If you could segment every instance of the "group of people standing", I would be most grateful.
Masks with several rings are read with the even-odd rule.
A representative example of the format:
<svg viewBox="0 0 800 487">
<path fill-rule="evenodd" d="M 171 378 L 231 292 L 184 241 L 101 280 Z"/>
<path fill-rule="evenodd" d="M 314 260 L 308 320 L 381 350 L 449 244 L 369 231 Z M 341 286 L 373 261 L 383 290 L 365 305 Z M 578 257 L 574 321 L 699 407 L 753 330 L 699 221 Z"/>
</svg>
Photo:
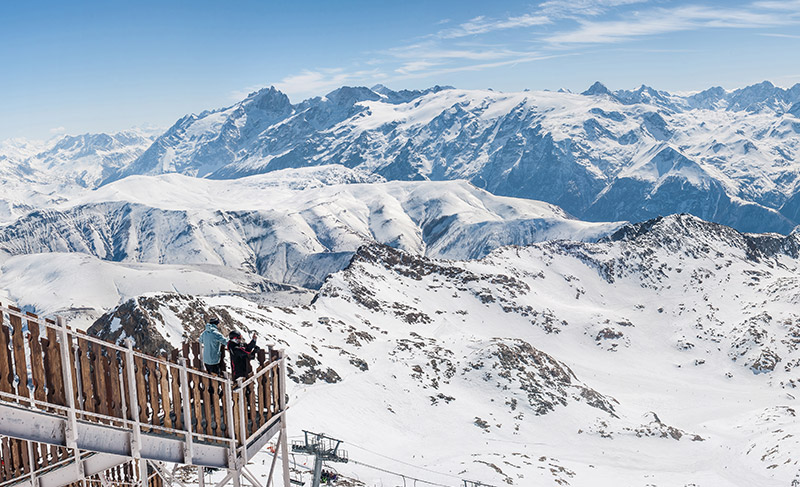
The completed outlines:
<svg viewBox="0 0 800 487">
<path fill-rule="evenodd" d="M 246 342 L 240 333 L 235 330 L 231 331 L 226 339 L 219 329 L 219 319 L 211 318 L 206 325 L 205 329 L 198 339 L 203 346 L 203 360 L 206 370 L 210 373 L 221 376 L 225 369 L 225 365 L 221 362 L 223 346 L 227 348 L 230 359 L 232 380 L 246 377 L 250 370 L 250 362 L 260 349 L 256 344 L 257 333 L 253 331 L 250 342 Z"/>
</svg>

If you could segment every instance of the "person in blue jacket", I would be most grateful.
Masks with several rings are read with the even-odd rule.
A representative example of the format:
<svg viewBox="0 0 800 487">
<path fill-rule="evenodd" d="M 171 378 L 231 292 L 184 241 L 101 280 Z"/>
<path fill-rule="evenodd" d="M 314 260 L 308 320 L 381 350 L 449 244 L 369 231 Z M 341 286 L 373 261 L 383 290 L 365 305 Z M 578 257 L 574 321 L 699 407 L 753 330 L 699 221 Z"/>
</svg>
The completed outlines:
<svg viewBox="0 0 800 487">
<path fill-rule="evenodd" d="M 221 348 L 226 345 L 227 340 L 223 334 L 218 330 L 219 320 L 216 318 L 211 318 L 207 324 L 204 331 L 200 336 L 199 340 L 203 347 L 203 360 L 206 370 L 210 373 L 220 375 L 223 371 L 221 361 Z"/>
</svg>

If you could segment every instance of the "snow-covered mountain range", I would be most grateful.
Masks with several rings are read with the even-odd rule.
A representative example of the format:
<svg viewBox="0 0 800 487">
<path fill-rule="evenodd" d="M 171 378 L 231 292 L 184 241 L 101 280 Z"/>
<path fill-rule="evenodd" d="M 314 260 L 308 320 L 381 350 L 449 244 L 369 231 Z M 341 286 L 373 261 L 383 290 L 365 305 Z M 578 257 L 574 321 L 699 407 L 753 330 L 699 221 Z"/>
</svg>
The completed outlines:
<svg viewBox="0 0 800 487">
<path fill-rule="evenodd" d="M 800 221 L 800 189 L 795 161 L 800 149 L 800 83 L 787 90 L 765 82 L 731 91 L 716 87 L 698 93 L 677 95 L 643 86 L 635 90 L 611 91 L 598 82 L 583 93 L 532 91 L 509 93 L 435 86 L 431 89 L 394 91 L 384 87 L 346 87 L 294 104 L 276 88 L 266 88 L 229 107 L 185 116 L 158 137 L 144 131 L 57 138 L 46 145 L 7 140 L 0 148 L 0 165 L 5 181 L 18 181 L 11 189 L 28 194 L 44 181 L 49 182 L 37 194 L 64 193 L 68 184 L 93 187 L 131 175 L 181 174 L 214 179 L 230 179 L 288 168 L 338 164 L 390 180 L 465 180 L 494 194 L 539 200 L 555 204 L 578 218 L 593 221 L 639 221 L 661 215 L 686 212 L 745 231 L 789 233 Z M 6 219 L 30 209 L 23 201 L 4 198 Z M 62 182 L 54 191 L 51 181 Z"/>
<path fill-rule="evenodd" d="M 195 334 L 203 316 L 219 315 L 224 327 L 258 331 L 265 341 L 290 350 L 292 423 L 344 439 L 352 459 L 432 481 L 455 486 L 459 477 L 494 485 L 567 485 L 580 486 L 661 485 L 702 486 L 790 485 L 800 481 L 800 431 L 796 417 L 800 332 L 800 315 L 797 311 L 800 263 L 799 237 L 751 236 L 688 216 L 673 216 L 624 227 L 598 243 L 552 242 L 500 249 L 477 261 L 435 261 L 380 245 L 363 246 L 346 269 L 330 276 L 311 305 L 291 307 L 261 307 L 239 296 L 193 297 L 171 293 L 130 300 L 96 323 L 91 331 L 116 340 L 131 335 L 153 351 L 169 342 L 180 343 L 175 332 L 188 323 Z M 355 464 L 339 468 L 371 485 L 402 480 Z"/>
<path fill-rule="evenodd" d="M 137 159 L 152 143 L 157 132 L 139 129 L 110 134 L 86 134 L 78 136 L 60 136 L 44 142 L 15 139 L 0 141 L 0 187 L 2 191 L 0 198 L 0 223 L 11 221 L 33 210 L 57 203 L 74 194 L 97 187 L 101 182 Z"/>
<path fill-rule="evenodd" d="M 612 92 L 598 82 L 582 94 L 563 92 L 534 92 L 508 93 L 435 87 L 429 90 L 396 92 L 384 87 L 342 87 L 326 95 L 292 104 L 287 96 L 274 88 L 259 90 L 233 106 L 183 117 L 161 136 L 135 161 L 119 169 L 109 180 L 131 175 L 178 173 L 207 178 L 222 179 L 315 165 L 341 164 L 394 180 L 435 180 L 464 179 L 495 194 L 540 200 L 556 204 L 579 218 L 595 221 L 640 220 L 683 211 L 745 231 L 773 231 L 788 233 L 798 222 L 800 203 L 796 158 L 800 149 L 800 84 L 786 90 L 766 82 L 730 92 L 717 87 L 691 95 L 676 95 L 646 87 Z"/>
</svg>

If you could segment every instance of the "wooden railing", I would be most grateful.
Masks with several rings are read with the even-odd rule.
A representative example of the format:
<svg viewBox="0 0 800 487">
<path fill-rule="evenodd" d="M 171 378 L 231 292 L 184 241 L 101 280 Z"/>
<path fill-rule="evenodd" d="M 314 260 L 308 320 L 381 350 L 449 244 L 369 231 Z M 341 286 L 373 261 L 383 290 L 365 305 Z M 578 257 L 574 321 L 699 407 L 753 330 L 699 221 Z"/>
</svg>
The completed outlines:
<svg viewBox="0 0 800 487">
<path fill-rule="evenodd" d="M 22 477 L 34 470 L 40 470 L 51 466 L 55 466 L 63 462 L 72 460 L 74 455 L 66 448 L 10 438 L 2 437 L 0 441 L 0 485 Z"/>
<path fill-rule="evenodd" d="M 74 453 L 67 448 L 24 440 L 2 437 L 0 443 L 0 487 L 11 487 L 18 481 L 23 479 L 33 471 L 41 472 L 50 469 L 58 468 L 74 461 Z M 138 466 L 138 460 L 131 461 L 111 468 L 102 473 L 103 480 L 99 474 L 87 477 L 80 482 L 65 485 L 65 487 L 86 487 L 87 485 L 97 487 L 126 487 L 141 486 L 140 476 L 141 472 Z M 147 481 L 148 487 L 163 487 L 163 479 L 155 472 L 149 472 Z"/>
<path fill-rule="evenodd" d="M 71 421 L 84 420 L 133 430 L 135 435 L 149 432 L 180 437 L 185 443 L 185 454 L 191 458 L 192 443 L 196 441 L 228 445 L 246 456 L 246 440 L 264 429 L 282 409 L 280 368 L 284 361 L 283 353 L 270 349 L 258 352 L 258 363 L 252 376 L 233 384 L 230 380 L 203 372 L 199 343 L 184 344 L 182 351 L 175 350 L 168 357 L 158 358 L 137 351 L 129 339 L 124 347 L 67 327 L 62 320 L 43 319 L 14 307 L 0 305 L 0 400 L 68 417 Z M 55 452 L 39 458 L 46 462 L 59 457 L 61 450 Z M 9 459 L 9 453 L 4 448 L 0 450 L 0 458 Z M 11 460 L 14 466 L 25 464 Z"/>
</svg>

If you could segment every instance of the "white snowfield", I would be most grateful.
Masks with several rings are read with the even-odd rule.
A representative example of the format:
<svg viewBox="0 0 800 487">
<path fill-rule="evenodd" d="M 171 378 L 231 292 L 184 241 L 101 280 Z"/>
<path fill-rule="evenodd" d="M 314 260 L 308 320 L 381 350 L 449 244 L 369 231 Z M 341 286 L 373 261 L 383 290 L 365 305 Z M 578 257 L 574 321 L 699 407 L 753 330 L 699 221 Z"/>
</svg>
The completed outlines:
<svg viewBox="0 0 800 487">
<path fill-rule="evenodd" d="M 370 485 L 403 485 L 403 479 L 370 466 L 445 485 L 460 485 L 460 478 L 493 485 L 656 486 L 700 486 L 707 487 L 791 485 L 800 480 L 800 425 L 796 419 L 800 331 L 798 305 L 800 242 L 797 236 L 749 236 L 687 216 L 675 216 L 633 227 L 601 243 L 553 242 L 499 249 L 478 262 L 430 260 L 378 245 L 362 248 L 349 267 L 327 279 L 313 305 L 263 308 L 237 296 L 202 298 L 207 312 L 227 311 L 239 328 L 259 331 L 262 342 L 288 349 L 290 364 L 290 434 L 297 436 L 302 428 L 342 439 L 354 463 L 333 466 L 341 473 Z M 163 316 L 176 317 L 191 300 L 163 299 Z M 255 458 L 253 468 L 265 475 L 270 463 L 267 452 Z M 155 325 L 166 331 L 180 326 L 180 322 Z"/>
<path fill-rule="evenodd" d="M 257 274 L 269 281 L 297 286 L 318 287 L 328 274 L 343 269 L 359 246 L 376 241 L 420 255 L 462 259 L 482 257 L 499 246 L 555 239 L 592 240 L 614 231 L 621 223 L 586 223 L 570 217 L 553 205 L 535 201 L 495 196 L 464 181 L 370 182 L 376 178 L 339 166 L 281 171 L 228 181 L 201 179 L 176 174 L 129 177 L 75 197 L 52 207 L 34 211 L 1 228 L 0 254 L 12 256 L 61 252 L 77 252 L 116 262 L 225 267 Z M 43 310 L 54 311 L 53 306 L 42 306 Z M 10 281 L 11 291 L 21 296 Z"/>
</svg>

